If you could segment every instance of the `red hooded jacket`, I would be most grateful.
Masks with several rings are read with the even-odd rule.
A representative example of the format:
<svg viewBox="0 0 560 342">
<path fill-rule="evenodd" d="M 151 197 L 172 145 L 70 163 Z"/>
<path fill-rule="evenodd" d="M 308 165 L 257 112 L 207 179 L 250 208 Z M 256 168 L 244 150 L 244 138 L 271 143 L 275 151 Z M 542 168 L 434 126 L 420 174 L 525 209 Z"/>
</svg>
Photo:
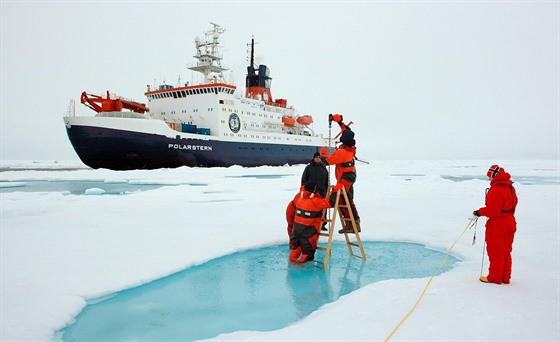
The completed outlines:
<svg viewBox="0 0 560 342">
<path fill-rule="evenodd" d="M 312 196 L 312 192 L 305 191 L 303 186 L 302 186 L 299 193 L 295 195 L 294 199 L 289 203 L 286 209 L 286 218 L 288 225 L 288 236 L 290 236 L 295 222 L 306 226 L 312 225 L 319 229 L 321 224 L 321 214 L 323 209 L 330 208 L 329 202 L 318 194 L 317 193 Z M 297 213 L 299 209 L 300 213 Z"/>
<path fill-rule="evenodd" d="M 486 226 L 492 226 L 494 221 L 500 221 L 509 217 L 513 218 L 518 201 L 515 188 L 513 187 L 510 174 L 506 172 L 499 173 L 491 180 L 490 187 L 485 198 L 485 207 L 481 207 L 478 211 L 481 216 L 485 216 L 489 218 Z"/>
</svg>

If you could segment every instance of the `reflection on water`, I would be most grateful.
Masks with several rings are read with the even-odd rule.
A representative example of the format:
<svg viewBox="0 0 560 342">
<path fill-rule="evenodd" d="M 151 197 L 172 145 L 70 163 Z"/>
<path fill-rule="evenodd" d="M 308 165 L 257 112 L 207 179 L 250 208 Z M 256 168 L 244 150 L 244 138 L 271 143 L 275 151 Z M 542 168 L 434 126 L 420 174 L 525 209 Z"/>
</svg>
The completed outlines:
<svg viewBox="0 0 560 342">
<path fill-rule="evenodd" d="M 429 277 L 435 272 L 444 257 L 443 253 L 428 249 L 421 244 L 389 242 L 363 242 L 368 258 L 367 262 L 349 255 L 346 244 L 334 242 L 328 270 L 314 266 L 315 262 L 295 265 L 288 262 L 289 249 L 287 245 L 276 246 L 236 253 L 216 259 L 139 287 L 123 291 L 109 297 L 91 302 L 76 319 L 76 323 L 61 330 L 64 341 L 95 340 L 181 340 L 188 341 L 213 337 L 219 334 L 242 330 L 269 331 L 284 327 L 307 316 L 321 306 L 370 283 L 387 279 Z M 450 256 L 442 272 L 446 271 L 458 260 Z M 323 258 L 322 252 L 318 251 L 317 258 Z"/>
</svg>

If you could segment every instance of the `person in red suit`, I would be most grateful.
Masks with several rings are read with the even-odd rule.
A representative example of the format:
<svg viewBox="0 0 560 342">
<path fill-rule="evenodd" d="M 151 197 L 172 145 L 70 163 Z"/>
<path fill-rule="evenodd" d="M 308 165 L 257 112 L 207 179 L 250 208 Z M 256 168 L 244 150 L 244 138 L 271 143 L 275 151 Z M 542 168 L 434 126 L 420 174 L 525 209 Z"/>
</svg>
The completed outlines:
<svg viewBox="0 0 560 342">
<path fill-rule="evenodd" d="M 347 193 L 350 202 L 350 206 L 357 226 L 358 231 L 361 231 L 360 224 L 360 218 L 353 199 L 354 194 L 353 185 L 357 177 L 355 164 L 356 146 L 356 142 L 354 138 L 354 133 L 348 126 L 343 123 L 343 117 L 338 114 L 334 114 L 331 119 L 339 124 L 342 133 L 340 139 L 341 145 L 331 154 L 327 156 L 327 148 L 322 148 L 319 152 L 324 163 L 328 165 L 335 165 L 335 174 L 337 182 L 333 189 L 336 191 L 344 187 Z M 347 224 L 339 231 L 340 234 L 347 233 L 354 233 L 352 225 L 350 221 L 343 221 Z M 336 192 L 332 192 L 330 199 L 331 205 L 334 206 L 336 198 Z M 349 214 L 347 208 L 342 208 L 342 216 L 349 219 Z M 342 195 L 339 201 L 343 201 Z"/>
<path fill-rule="evenodd" d="M 472 213 L 476 216 L 484 216 L 488 217 L 486 224 L 486 231 L 485 238 L 489 260 L 489 271 L 487 276 L 481 276 L 479 280 L 485 283 L 506 284 L 510 283 L 512 264 L 511 252 L 516 228 L 515 212 L 518 201 L 515 188 L 513 187 L 510 174 L 506 172 L 503 168 L 497 165 L 492 165 L 488 170 L 487 175 L 490 181 L 490 188 L 486 190 L 485 205 Z"/>
<path fill-rule="evenodd" d="M 316 191 L 316 184 L 308 181 L 290 203 L 286 211 L 286 215 L 288 222 L 288 228 L 291 220 L 293 225 L 290 237 L 290 248 L 292 251 L 289 256 L 290 262 L 295 262 L 302 263 L 313 260 L 317 245 L 318 235 L 321 229 L 322 217 L 322 210 L 330 207 L 330 203 L 319 195 Z"/>
</svg>

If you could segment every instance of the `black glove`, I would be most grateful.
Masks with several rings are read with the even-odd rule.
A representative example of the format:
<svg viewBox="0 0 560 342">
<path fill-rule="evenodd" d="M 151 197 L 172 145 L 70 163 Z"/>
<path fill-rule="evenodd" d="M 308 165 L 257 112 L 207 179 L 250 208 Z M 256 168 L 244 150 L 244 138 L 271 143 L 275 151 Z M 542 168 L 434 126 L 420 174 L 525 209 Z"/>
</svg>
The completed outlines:
<svg viewBox="0 0 560 342">
<path fill-rule="evenodd" d="M 480 217 L 481 216 L 478 210 L 474 210 L 476 211 L 473 211 L 473 215 L 474 215 L 478 217 Z"/>
</svg>

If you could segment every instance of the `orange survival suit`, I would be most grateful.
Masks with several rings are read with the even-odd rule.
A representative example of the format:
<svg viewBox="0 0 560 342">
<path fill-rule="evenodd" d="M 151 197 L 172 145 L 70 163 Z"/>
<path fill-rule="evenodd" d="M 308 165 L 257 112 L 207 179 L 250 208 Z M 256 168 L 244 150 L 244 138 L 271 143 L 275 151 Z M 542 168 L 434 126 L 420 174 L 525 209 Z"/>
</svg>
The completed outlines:
<svg viewBox="0 0 560 342">
<path fill-rule="evenodd" d="M 307 182 L 301 189 L 288 206 L 286 211 L 286 215 L 288 222 L 288 231 L 290 231 L 290 219 L 293 219 L 293 228 L 290 235 L 290 247 L 292 251 L 289 258 L 292 263 L 297 261 L 301 263 L 315 259 L 314 258 L 315 251 L 317 247 L 318 233 L 320 232 L 322 220 L 322 210 L 330 207 L 329 202 L 316 193 L 315 183 L 311 182 Z"/>
<path fill-rule="evenodd" d="M 354 195 L 353 186 L 357 178 L 355 163 L 356 147 L 356 143 L 354 139 L 354 132 L 346 125 L 341 121 L 343 117 L 335 115 L 334 121 L 338 122 L 342 131 L 340 139 L 341 145 L 330 155 L 326 156 L 327 150 L 326 148 L 321 149 L 321 156 L 324 163 L 328 165 L 335 165 L 335 175 L 337 182 L 333 189 L 336 191 L 344 187 L 350 201 L 350 206 L 359 231 L 361 231 L 359 223 L 360 218 L 353 199 Z M 344 232 L 354 233 L 351 224 L 347 224 L 339 233 L 346 233 Z M 336 192 L 332 192 L 329 201 L 333 207 L 336 199 Z M 342 216 L 348 218 L 349 214 L 346 208 L 342 208 Z M 341 196 L 340 201 L 344 200 Z"/>
</svg>

